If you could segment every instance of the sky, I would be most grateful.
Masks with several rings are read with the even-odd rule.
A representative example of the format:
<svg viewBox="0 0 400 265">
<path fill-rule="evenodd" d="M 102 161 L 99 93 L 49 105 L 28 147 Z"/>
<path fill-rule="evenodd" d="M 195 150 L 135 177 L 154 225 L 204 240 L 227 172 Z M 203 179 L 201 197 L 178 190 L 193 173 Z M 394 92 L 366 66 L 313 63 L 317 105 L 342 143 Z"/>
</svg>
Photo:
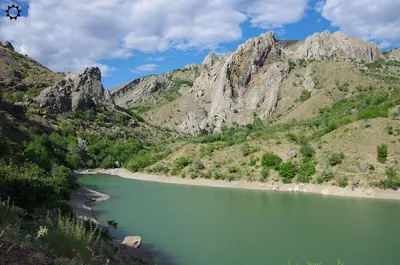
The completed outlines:
<svg viewBox="0 0 400 265">
<path fill-rule="evenodd" d="M 313 33 L 328 30 L 332 32 L 340 30 L 347 34 L 375 43 L 382 49 L 388 49 L 400 46 L 400 0 L 347 0 L 84 0 L 0 0 L 0 27 L 0 41 L 9 40 L 18 52 L 28 55 L 54 71 L 71 72 L 90 66 L 98 66 L 102 73 L 102 81 L 105 88 L 111 88 L 139 77 L 171 71 L 192 63 L 200 64 L 210 51 L 220 55 L 233 51 L 248 39 L 272 30 L 278 39 L 304 39 Z M 11 20 L 6 15 L 6 9 L 13 4 L 18 5 L 21 10 L 21 17 Z M 15 9 L 10 9 L 10 15 L 14 14 Z"/>
</svg>

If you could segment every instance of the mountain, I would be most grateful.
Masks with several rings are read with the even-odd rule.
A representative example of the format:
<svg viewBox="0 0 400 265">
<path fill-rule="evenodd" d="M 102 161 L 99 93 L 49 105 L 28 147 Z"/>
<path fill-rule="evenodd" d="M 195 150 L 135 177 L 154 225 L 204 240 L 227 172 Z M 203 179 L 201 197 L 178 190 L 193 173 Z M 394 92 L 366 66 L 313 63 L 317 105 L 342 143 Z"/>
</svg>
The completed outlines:
<svg viewBox="0 0 400 265">
<path fill-rule="evenodd" d="M 326 31 L 322 33 L 317 33 L 302 41 L 285 41 L 276 39 L 273 32 L 269 32 L 258 37 L 249 39 L 234 52 L 218 58 L 212 53 L 206 56 L 203 63 L 197 68 L 200 76 L 187 75 L 182 78 L 193 81 L 193 87 L 183 92 L 179 98 L 145 114 L 149 121 L 155 124 L 177 129 L 182 132 L 193 134 L 220 132 L 223 126 L 231 126 L 235 124 L 244 125 L 253 122 L 255 116 L 266 122 L 273 116 L 286 111 L 292 106 L 300 93 L 304 90 L 318 95 L 317 85 L 323 82 L 316 74 L 320 66 L 335 63 L 343 69 L 352 68 L 352 73 L 356 69 L 351 65 L 353 61 L 370 63 L 379 60 L 386 60 L 376 45 L 346 35 L 340 32 L 330 33 Z M 139 101 L 148 100 L 152 91 L 168 90 L 171 86 L 171 73 L 134 80 L 130 84 L 111 90 L 117 104 L 129 107 L 135 105 Z M 306 65 L 294 78 L 291 73 L 297 62 Z M 288 84 L 289 81 L 297 86 Z M 301 83 L 300 90 L 297 83 Z"/>
</svg>

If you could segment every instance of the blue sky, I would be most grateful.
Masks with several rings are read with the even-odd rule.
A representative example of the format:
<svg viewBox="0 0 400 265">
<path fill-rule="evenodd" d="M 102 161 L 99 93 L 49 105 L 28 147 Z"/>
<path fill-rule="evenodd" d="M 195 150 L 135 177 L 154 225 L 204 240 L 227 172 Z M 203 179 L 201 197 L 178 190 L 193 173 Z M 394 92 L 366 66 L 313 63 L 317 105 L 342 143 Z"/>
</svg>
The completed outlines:
<svg viewBox="0 0 400 265">
<path fill-rule="evenodd" d="M 0 40 L 10 40 L 18 52 L 25 53 L 55 71 L 75 71 L 86 66 L 97 65 L 102 69 L 104 87 L 111 88 L 138 77 L 170 71 L 192 63 L 200 64 L 206 55 L 211 51 L 221 54 L 232 51 L 249 38 L 257 36 L 272 29 L 278 39 L 303 39 L 316 32 L 340 30 L 348 34 L 374 42 L 382 48 L 386 49 L 398 46 L 400 42 L 400 17 L 397 12 L 400 8 L 400 0 L 383 0 L 379 5 L 371 0 L 279 0 L 133 0 L 58 0 L 22 0 L 16 1 L 0 0 L 1 12 L 5 14 L 4 10 L 13 3 L 20 5 L 23 17 L 16 20 L 10 20 L 6 17 L 0 18 Z"/>
</svg>

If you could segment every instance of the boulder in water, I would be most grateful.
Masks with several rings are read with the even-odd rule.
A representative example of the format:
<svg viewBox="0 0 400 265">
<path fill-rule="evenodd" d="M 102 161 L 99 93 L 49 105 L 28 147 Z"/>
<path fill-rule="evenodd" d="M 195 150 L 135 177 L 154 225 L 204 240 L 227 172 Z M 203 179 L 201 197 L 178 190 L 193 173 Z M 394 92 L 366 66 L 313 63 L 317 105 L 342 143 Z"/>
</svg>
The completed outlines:
<svg viewBox="0 0 400 265">
<path fill-rule="evenodd" d="M 129 236 L 125 237 L 122 243 L 124 245 L 131 246 L 129 247 L 139 248 L 141 244 L 142 240 L 140 236 Z"/>
</svg>

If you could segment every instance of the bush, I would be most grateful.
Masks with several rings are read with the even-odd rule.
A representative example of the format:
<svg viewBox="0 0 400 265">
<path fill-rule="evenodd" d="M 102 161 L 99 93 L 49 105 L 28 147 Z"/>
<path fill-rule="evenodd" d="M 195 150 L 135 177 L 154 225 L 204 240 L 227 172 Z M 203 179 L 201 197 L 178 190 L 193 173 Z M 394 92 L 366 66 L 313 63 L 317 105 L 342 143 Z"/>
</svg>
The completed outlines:
<svg viewBox="0 0 400 265">
<path fill-rule="evenodd" d="M 300 102 L 303 102 L 307 100 L 311 97 L 311 92 L 309 91 L 303 90 L 300 96 Z"/>
<path fill-rule="evenodd" d="M 240 170 L 239 166 L 232 166 L 228 168 L 228 172 L 232 174 L 233 173 L 239 173 L 240 171 Z"/>
<path fill-rule="evenodd" d="M 277 155 L 271 152 L 266 152 L 268 153 L 264 153 L 261 160 L 261 165 L 265 167 L 277 169 L 279 169 L 280 164 L 282 163 L 282 159 Z"/>
<path fill-rule="evenodd" d="M 315 151 L 311 146 L 307 145 L 302 145 L 300 149 L 300 153 L 305 157 L 309 157 L 310 158 L 314 156 L 315 155 Z"/>
<path fill-rule="evenodd" d="M 329 169 L 325 169 L 319 177 L 317 177 L 316 181 L 318 184 L 322 184 L 321 183 L 330 181 L 334 176 L 333 172 L 331 168 L 327 168 Z"/>
<path fill-rule="evenodd" d="M 340 177 L 337 181 L 337 185 L 343 188 L 347 187 L 348 183 L 348 179 L 347 176 L 342 176 L 344 177 Z"/>
<path fill-rule="evenodd" d="M 279 167 L 279 175 L 285 180 L 289 180 L 293 179 L 296 175 L 297 173 L 297 169 L 296 164 L 291 161 L 286 162 L 282 163 L 281 163 Z"/>
<path fill-rule="evenodd" d="M 264 181 L 268 178 L 270 173 L 268 169 L 263 167 L 263 169 L 262 167 L 260 174 L 261 172 L 261 179 Z"/>
<path fill-rule="evenodd" d="M 157 164 L 159 165 L 156 165 L 152 167 L 147 170 L 150 173 L 157 173 L 168 174 L 169 170 L 170 171 L 169 167 L 166 166 L 161 164 Z"/>
<path fill-rule="evenodd" d="M 377 160 L 381 163 L 385 163 L 387 159 L 388 152 L 387 149 L 387 145 L 385 144 L 383 144 L 377 147 Z"/>
<path fill-rule="evenodd" d="M 257 162 L 255 157 L 253 156 L 250 157 L 249 166 L 256 166 L 256 164 Z"/>
<path fill-rule="evenodd" d="M 118 224 L 119 223 L 114 220 L 110 220 L 106 222 L 108 223 L 107 224 L 112 227 L 117 228 Z"/>
<path fill-rule="evenodd" d="M 383 180 L 380 181 L 377 186 L 384 189 L 389 189 L 398 190 L 400 187 L 400 179 L 397 172 L 396 171 L 393 167 L 388 167 L 386 170 L 386 175 L 387 179 Z"/>
<path fill-rule="evenodd" d="M 299 138 L 296 134 L 292 133 L 287 133 L 286 136 L 288 139 L 296 143 L 298 143 L 299 139 Z"/>
<path fill-rule="evenodd" d="M 344 155 L 341 151 L 340 153 L 333 153 L 329 155 L 328 160 L 329 165 L 334 166 L 339 164 L 342 163 L 343 160 L 345 156 Z"/>
<path fill-rule="evenodd" d="M 300 182 L 307 183 L 311 180 L 311 176 L 315 175 L 316 171 L 315 165 L 314 165 L 313 161 L 309 160 L 310 161 L 302 161 L 300 165 L 299 173 L 299 177 L 298 179 Z"/>
<path fill-rule="evenodd" d="M 215 173 L 214 178 L 216 180 L 224 180 L 229 178 L 224 174 L 220 173 Z"/>
</svg>

